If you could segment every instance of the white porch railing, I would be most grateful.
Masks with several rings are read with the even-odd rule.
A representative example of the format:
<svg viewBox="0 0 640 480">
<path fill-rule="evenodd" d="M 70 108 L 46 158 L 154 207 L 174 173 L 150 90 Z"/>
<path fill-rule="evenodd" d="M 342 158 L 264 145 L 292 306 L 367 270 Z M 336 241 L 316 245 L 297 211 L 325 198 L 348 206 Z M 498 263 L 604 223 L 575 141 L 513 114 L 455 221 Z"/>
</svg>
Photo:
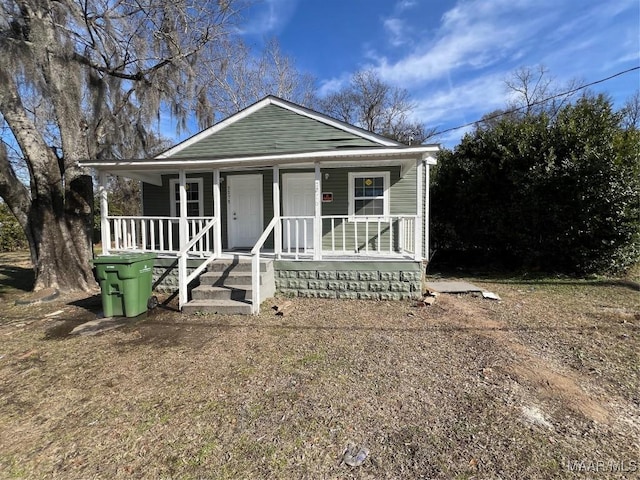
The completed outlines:
<svg viewBox="0 0 640 480">
<path fill-rule="evenodd" d="M 251 251 L 252 259 L 252 304 L 251 308 L 254 315 L 258 314 L 260 309 L 260 288 L 261 284 L 260 271 L 260 251 L 269 236 L 276 226 L 278 221 L 278 217 L 274 217 L 259 238 Z"/>
<path fill-rule="evenodd" d="M 187 288 L 190 283 L 197 278 L 212 261 L 219 257 L 221 252 L 217 249 L 214 242 L 209 256 L 193 271 L 189 275 L 187 271 L 187 256 L 206 238 L 213 235 L 213 230 L 219 221 L 215 218 L 211 218 L 205 225 L 196 224 L 200 230 L 195 233 L 191 234 L 191 226 L 189 226 L 188 233 L 186 237 L 186 244 L 178 253 L 179 285 L 179 305 L 181 309 L 188 300 Z"/>
<path fill-rule="evenodd" d="M 180 309 L 187 302 L 187 287 L 212 261 L 220 256 L 221 249 L 217 240 L 220 226 L 218 219 L 214 217 L 187 217 L 184 221 L 184 229 L 182 239 L 184 243 L 181 247 L 180 223 L 182 219 L 175 217 L 113 216 L 106 216 L 108 232 L 102 229 L 103 235 L 109 238 L 103 238 L 104 251 L 121 251 L 152 252 L 173 255 L 177 258 L 179 279 L 179 301 Z M 187 273 L 187 258 L 196 256 L 205 259 L 192 273 Z"/>
<path fill-rule="evenodd" d="M 282 254 L 289 256 L 294 256 L 295 260 L 302 256 L 308 256 L 313 255 L 314 235 L 314 227 L 315 217 L 311 216 L 281 216 L 282 246 Z"/>
<path fill-rule="evenodd" d="M 352 216 L 321 216 L 322 234 L 322 254 L 415 254 L 415 229 L 417 216 L 395 215 L 382 217 Z M 282 255 L 297 258 L 313 255 L 314 235 L 314 216 L 282 216 L 281 220 L 282 224 Z"/>
<path fill-rule="evenodd" d="M 127 216 L 108 216 L 107 219 L 110 225 L 110 237 L 109 242 L 110 250 L 124 251 L 126 250 L 155 252 L 161 254 L 175 254 L 180 251 L 179 228 L 180 219 L 175 217 Z M 205 257 L 211 255 L 215 248 L 215 232 L 213 228 L 205 228 L 215 217 L 187 217 L 188 239 L 192 239 L 205 229 L 206 231 L 190 248 L 188 252 L 190 256 L 196 256 Z"/>
<path fill-rule="evenodd" d="M 259 313 L 260 289 L 260 252 L 270 235 L 279 228 L 280 230 L 274 239 L 280 236 L 283 245 L 273 245 L 277 255 L 296 258 L 307 257 L 320 258 L 324 255 L 339 254 L 353 255 L 388 254 L 415 255 L 415 246 L 418 241 L 416 227 L 418 217 L 414 215 L 392 215 L 383 217 L 343 216 L 322 216 L 319 223 L 321 227 L 320 238 L 315 238 L 315 216 L 294 216 L 274 217 L 264 231 L 251 251 L 252 259 L 252 313 Z M 221 255 L 220 247 L 215 247 L 220 223 L 215 217 L 190 217 L 186 219 L 187 232 L 184 247 L 180 250 L 180 219 L 176 217 L 154 217 L 108 216 L 109 231 L 108 250 L 121 251 L 148 251 L 176 256 L 178 260 L 180 297 L 180 307 L 186 302 L 187 285 L 213 260 Z M 187 257 L 199 256 L 207 259 L 193 273 L 187 274 Z M 321 245 L 321 252 L 314 256 L 314 245 Z"/>
</svg>

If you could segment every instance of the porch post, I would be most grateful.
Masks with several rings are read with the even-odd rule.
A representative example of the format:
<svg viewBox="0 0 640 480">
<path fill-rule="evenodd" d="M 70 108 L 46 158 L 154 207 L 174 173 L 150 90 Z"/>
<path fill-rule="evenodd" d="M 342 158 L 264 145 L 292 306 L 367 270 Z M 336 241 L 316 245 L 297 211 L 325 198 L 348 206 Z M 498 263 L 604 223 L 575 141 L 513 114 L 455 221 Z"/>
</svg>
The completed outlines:
<svg viewBox="0 0 640 480">
<path fill-rule="evenodd" d="M 107 185 L 107 173 L 101 171 L 99 174 L 99 184 L 98 188 L 99 192 L 101 216 L 101 232 L 102 254 L 109 254 L 111 247 L 111 243 L 110 226 L 108 218 L 109 213 L 108 210 L 108 192 L 106 187 Z"/>
<path fill-rule="evenodd" d="M 314 260 L 322 260 L 322 221 L 321 217 L 322 213 L 321 210 L 322 206 L 321 199 L 321 172 L 319 163 L 315 161 L 315 179 L 314 183 L 315 187 L 315 207 L 314 230 Z"/>
<path fill-rule="evenodd" d="M 181 254 L 178 259 L 179 279 L 179 304 L 180 310 L 188 301 L 186 280 L 187 278 L 187 255 L 183 250 L 187 243 L 188 232 L 187 231 L 187 205 L 186 182 L 186 175 L 184 169 L 179 169 L 179 204 L 180 208 L 179 231 L 179 239 L 180 247 L 179 247 Z"/>
<path fill-rule="evenodd" d="M 430 253 L 429 249 L 430 245 L 429 239 L 429 235 L 430 201 L 430 165 L 425 161 L 424 169 L 425 168 L 424 205 L 424 257 L 428 262 L 430 259 Z"/>
<path fill-rule="evenodd" d="M 282 222 L 280 221 L 281 213 L 280 179 L 279 169 L 279 165 L 273 165 L 273 204 L 274 218 L 278 219 L 274 229 L 274 252 L 277 259 L 281 259 L 282 247 Z"/>
<path fill-rule="evenodd" d="M 221 234 L 222 226 L 220 195 L 220 169 L 213 169 L 213 191 L 214 213 L 214 218 L 216 219 L 217 223 L 214 230 L 214 255 L 219 256 L 222 250 Z"/>
<path fill-rule="evenodd" d="M 422 241 L 423 197 L 423 174 L 424 162 L 420 157 L 416 163 L 417 190 L 416 197 L 416 219 L 414 227 L 414 260 L 418 261 L 422 260 Z"/>
</svg>

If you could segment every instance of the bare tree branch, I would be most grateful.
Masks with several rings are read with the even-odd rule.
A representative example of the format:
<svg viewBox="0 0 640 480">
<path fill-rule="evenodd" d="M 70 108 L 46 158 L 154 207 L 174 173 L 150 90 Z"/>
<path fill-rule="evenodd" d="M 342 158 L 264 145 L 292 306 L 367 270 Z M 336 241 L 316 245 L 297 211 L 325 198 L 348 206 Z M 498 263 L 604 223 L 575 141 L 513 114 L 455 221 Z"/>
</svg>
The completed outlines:
<svg viewBox="0 0 640 480">
<path fill-rule="evenodd" d="M 353 75 L 348 85 L 338 91 L 328 95 L 319 102 L 320 108 L 329 115 L 345 122 L 353 124 L 370 131 L 381 134 L 406 144 L 420 144 L 434 136 L 436 129 L 428 129 L 422 124 L 410 119 L 415 106 L 410 100 L 409 92 L 404 89 L 394 87 L 382 81 L 374 71 L 367 70 L 357 72 Z"/>
<path fill-rule="evenodd" d="M 36 273 L 36 288 L 47 286 L 87 289 L 93 282 L 90 265 L 93 198 L 91 175 L 77 164 L 82 159 L 112 157 L 139 157 L 155 145 L 159 136 L 149 125 L 164 111 L 171 110 L 181 123 L 194 112 L 201 122 L 213 118 L 211 104 L 202 92 L 203 80 L 220 72 L 217 42 L 227 41 L 231 19 L 240 0 L 56 0 L 0 0 L 0 117 L 6 137 L 0 138 L 0 193 L 21 221 L 30 239 Z M 16 146 L 28 169 L 28 188 L 22 184 L 12 165 L 6 145 Z"/>
</svg>

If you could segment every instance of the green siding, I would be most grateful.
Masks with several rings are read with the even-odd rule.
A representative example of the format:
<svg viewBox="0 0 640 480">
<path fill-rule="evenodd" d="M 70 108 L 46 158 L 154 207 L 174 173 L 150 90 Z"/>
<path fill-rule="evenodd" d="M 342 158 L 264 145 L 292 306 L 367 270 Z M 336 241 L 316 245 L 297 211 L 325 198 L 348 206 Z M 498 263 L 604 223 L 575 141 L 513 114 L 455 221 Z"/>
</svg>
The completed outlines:
<svg viewBox="0 0 640 480">
<path fill-rule="evenodd" d="M 404 177 L 400 177 L 400 166 L 384 168 L 378 167 L 351 169 L 329 169 L 323 170 L 322 192 L 333 192 L 333 202 L 323 204 L 322 215 L 348 215 L 349 195 L 348 180 L 350 172 L 358 173 L 363 172 L 379 172 L 390 171 L 389 206 L 391 215 L 415 215 L 416 175 L 416 170 L 415 166 L 406 173 Z M 398 249 L 399 227 L 397 221 L 381 224 L 379 233 L 376 225 L 370 223 L 368 233 L 364 223 L 346 222 L 339 220 L 334 220 L 335 231 L 332 246 L 331 220 L 325 219 L 323 223 L 323 249 L 328 250 L 335 246 L 337 250 L 355 251 L 357 246 L 359 250 L 369 249 L 375 251 L 379 247 L 381 251 L 388 251 L 390 243 L 393 239 L 393 249 Z M 329 173 L 329 178 L 324 181 L 324 173 Z"/>
<path fill-rule="evenodd" d="M 399 165 L 394 167 L 370 167 L 354 169 L 321 169 L 322 192 L 333 192 L 333 202 L 322 203 L 322 215 L 348 215 L 348 184 L 349 172 L 371 172 L 390 171 L 389 199 L 391 215 L 415 215 L 416 177 L 415 165 L 401 177 Z M 357 244 L 359 249 L 364 250 L 367 243 L 370 250 L 376 250 L 379 244 L 382 251 L 389 250 L 389 243 L 392 236 L 394 240 L 394 248 L 397 248 L 398 228 L 397 222 L 382 224 L 379 236 L 376 226 L 370 224 L 369 235 L 365 238 L 365 228 L 363 222 L 358 224 L 336 220 L 335 247 L 342 250 L 342 235 L 344 230 L 346 241 L 345 250 L 354 251 L 356 246 L 354 229 L 358 229 Z M 221 177 L 221 205 L 222 217 L 221 222 L 223 249 L 228 244 L 227 229 L 227 214 L 228 198 L 227 193 L 228 175 L 261 174 L 263 179 L 263 230 L 273 218 L 273 171 L 269 169 L 257 169 L 238 172 L 222 172 Z M 178 175 L 164 175 L 162 186 L 143 184 L 143 210 L 145 216 L 170 216 L 170 199 L 169 188 L 170 180 Z M 204 201 L 204 216 L 213 216 L 212 173 L 196 173 L 187 175 L 188 178 L 203 177 Z M 331 249 L 330 220 L 323 220 L 323 248 Z M 289 173 L 312 172 L 313 170 L 304 170 L 282 169 L 280 175 L 282 189 L 282 175 Z M 267 249 L 273 248 L 273 235 L 264 243 Z M 325 180 L 325 174 L 330 176 Z"/>
<path fill-rule="evenodd" d="M 400 167 L 395 167 L 391 169 L 391 193 L 390 214 L 395 215 L 416 215 L 417 169 L 415 164 L 410 170 L 406 171 L 404 176 L 400 178 Z"/>
<path fill-rule="evenodd" d="M 143 216 L 154 216 L 169 217 L 171 214 L 170 206 L 171 202 L 170 187 L 170 183 L 171 179 L 178 179 L 178 174 L 162 175 L 162 186 L 158 186 L 145 183 L 142 184 L 143 208 Z M 204 173 L 190 173 L 186 175 L 188 179 L 202 178 L 203 192 L 203 216 L 213 216 L 213 176 L 211 172 Z M 175 223 L 172 233 L 172 240 L 174 247 L 179 247 L 179 232 L 177 223 Z M 164 236 L 165 246 L 168 241 L 168 232 L 164 231 Z M 160 243 L 157 237 L 155 243 Z M 159 234 L 156 231 L 156 238 Z"/>
<path fill-rule="evenodd" d="M 269 105 L 207 137 L 175 154 L 171 158 L 201 158 L 308 151 L 327 150 L 348 147 L 379 147 L 379 144 L 356 135 L 275 105 Z"/>
<path fill-rule="evenodd" d="M 169 180 L 163 175 L 163 182 L 162 186 L 158 186 L 145 183 L 142 183 L 143 209 L 143 216 L 170 216 Z"/>
<path fill-rule="evenodd" d="M 391 215 L 416 215 L 416 170 L 415 166 L 405 173 L 404 177 L 400 177 L 400 166 L 394 167 L 374 167 L 331 169 L 322 169 L 322 192 L 333 192 L 333 202 L 322 204 L 322 215 L 348 215 L 349 197 L 348 178 L 350 173 L 382 172 L 386 171 L 390 172 L 390 179 L 389 198 Z M 329 178 L 325 180 L 324 174 L 329 173 Z"/>
<path fill-rule="evenodd" d="M 172 175 L 162 175 L 162 186 L 158 186 L 145 183 L 142 183 L 143 207 L 143 216 L 170 216 L 170 205 L 171 201 L 170 192 L 170 180 L 179 178 L 177 174 Z M 190 173 L 186 175 L 188 179 L 195 178 L 203 178 L 203 216 L 213 216 L 213 176 L 211 172 L 205 173 Z"/>
</svg>

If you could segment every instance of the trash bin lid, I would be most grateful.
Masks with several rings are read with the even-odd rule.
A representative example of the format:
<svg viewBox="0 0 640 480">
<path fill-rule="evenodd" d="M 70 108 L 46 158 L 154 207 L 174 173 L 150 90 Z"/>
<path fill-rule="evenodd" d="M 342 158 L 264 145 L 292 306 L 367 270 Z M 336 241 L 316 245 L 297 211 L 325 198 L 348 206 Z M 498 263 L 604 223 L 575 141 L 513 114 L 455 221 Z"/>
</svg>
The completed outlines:
<svg viewBox="0 0 640 480">
<path fill-rule="evenodd" d="M 94 258 L 93 261 L 94 264 L 130 264 L 142 261 L 155 259 L 157 255 L 151 252 L 147 252 L 143 253 L 124 253 L 105 255 L 100 255 Z"/>
</svg>

